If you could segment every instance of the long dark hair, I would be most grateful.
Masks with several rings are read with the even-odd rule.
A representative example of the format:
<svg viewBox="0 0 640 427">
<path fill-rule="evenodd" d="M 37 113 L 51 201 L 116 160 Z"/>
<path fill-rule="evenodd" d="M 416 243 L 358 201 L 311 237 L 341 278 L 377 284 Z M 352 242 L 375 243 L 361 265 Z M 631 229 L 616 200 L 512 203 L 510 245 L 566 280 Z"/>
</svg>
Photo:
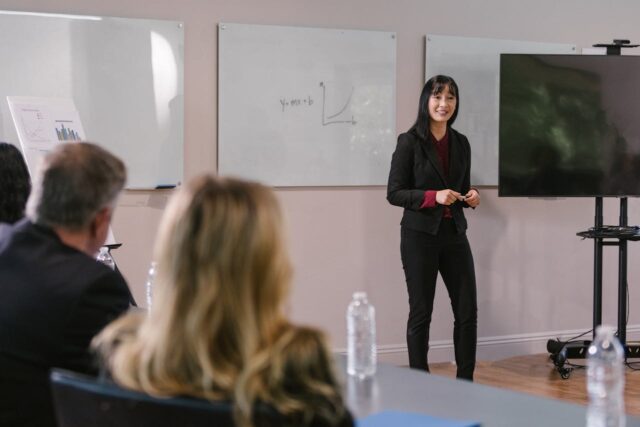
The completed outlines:
<svg viewBox="0 0 640 427">
<path fill-rule="evenodd" d="M 432 77 L 426 82 L 420 95 L 418 115 L 414 127 L 421 138 L 426 139 L 429 134 L 429 129 L 430 119 L 428 107 L 430 95 L 441 93 L 448 85 L 450 93 L 457 99 L 455 110 L 447 123 L 447 127 L 451 127 L 455 121 L 458 114 L 460 103 L 459 89 L 453 78 L 443 75 L 437 75 Z"/>
<path fill-rule="evenodd" d="M 21 153 L 14 145 L 0 141 L 0 222 L 3 222 L 12 224 L 24 216 L 25 207 L 31 188 L 30 178 L 26 164 Z"/>
</svg>

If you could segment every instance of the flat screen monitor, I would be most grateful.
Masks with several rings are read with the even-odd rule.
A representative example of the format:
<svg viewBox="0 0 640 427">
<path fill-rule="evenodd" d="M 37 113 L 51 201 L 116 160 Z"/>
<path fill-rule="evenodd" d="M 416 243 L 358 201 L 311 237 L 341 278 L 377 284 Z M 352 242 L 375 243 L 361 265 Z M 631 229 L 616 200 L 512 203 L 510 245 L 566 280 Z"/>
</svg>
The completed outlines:
<svg viewBox="0 0 640 427">
<path fill-rule="evenodd" d="M 499 196 L 556 197 L 640 196 L 640 57 L 629 56 L 520 54 L 502 54 L 500 69 L 499 159 Z"/>
</svg>

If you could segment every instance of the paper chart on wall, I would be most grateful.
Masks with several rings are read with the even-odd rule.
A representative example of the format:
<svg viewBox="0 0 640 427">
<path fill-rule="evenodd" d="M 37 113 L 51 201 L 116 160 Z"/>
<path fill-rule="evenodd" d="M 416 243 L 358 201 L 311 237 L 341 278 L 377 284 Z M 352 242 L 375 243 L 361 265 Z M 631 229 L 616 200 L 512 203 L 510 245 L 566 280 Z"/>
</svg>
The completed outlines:
<svg viewBox="0 0 640 427">
<path fill-rule="evenodd" d="M 12 117 L 30 173 L 33 177 L 42 157 L 55 148 L 58 144 L 82 140 L 86 138 L 78 113 L 72 100 L 68 99 L 8 96 L 7 99 Z"/>
<path fill-rule="evenodd" d="M 71 99 L 31 97 L 8 96 L 7 101 L 30 175 L 34 176 L 42 158 L 60 144 L 85 140 L 86 136 L 81 122 L 79 113 Z M 110 228 L 105 245 L 111 245 L 117 243 Z"/>
</svg>

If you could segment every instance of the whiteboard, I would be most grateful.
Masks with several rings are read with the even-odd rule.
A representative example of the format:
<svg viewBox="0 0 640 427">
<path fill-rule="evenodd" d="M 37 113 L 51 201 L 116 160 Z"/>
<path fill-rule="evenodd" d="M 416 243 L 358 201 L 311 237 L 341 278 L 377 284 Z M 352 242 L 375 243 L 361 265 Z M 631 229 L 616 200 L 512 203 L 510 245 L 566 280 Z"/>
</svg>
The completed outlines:
<svg viewBox="0 0 640 427">
<path fill-rule="evenodd" d="M 74 15 L 28 14 L 17 12 L 0 11 L 0 56 L 3 60 L 0 75 L 0 139 L 17 145 L 18 137 L 6 100 L 6 96 L 71 99 L 77 108 L 88 140 L 97 143 L 121 158 L 127 166 L 128 176 L 127 188 L 152 188 L 180 183 L 183 176 L 183 60 L 184 30 L 181 22 Z"/>
<path fill-rule="evenodd" d="M 219 27 L 218 173 L 259 181 L 274 186 L 386 185 L 391 155 L 395 146 L 396 35 L 392 32 L 344 30 L 221 23 Z"/>
<path fill-rule="evenodd" d="M 454 128 L 467 136 L 471 145 L 472 157 L 471 185 L 498 185 L 499 94 L 500 53 L 527 53 L 576 54 L 576 46 L 571 44 L 543 43 L 522 41 L 435 35 L 426 35 L 425 81 L 434 75 L 441 74 L 453 77 L 460 90 L 460 109 Z"/>
</svg>

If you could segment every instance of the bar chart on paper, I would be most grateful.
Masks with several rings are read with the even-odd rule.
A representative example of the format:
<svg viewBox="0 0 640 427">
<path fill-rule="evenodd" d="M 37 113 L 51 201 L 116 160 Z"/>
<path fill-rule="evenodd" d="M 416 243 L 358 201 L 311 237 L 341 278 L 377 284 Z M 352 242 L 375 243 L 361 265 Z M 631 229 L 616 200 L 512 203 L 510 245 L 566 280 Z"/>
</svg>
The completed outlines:
<svg viewBox="0 0 640 427">
<path fill-rule="evenodd" d="M 73 121 L 67 120 L 56 120 L 56 124 L 55 129 L 57 136 L 58 141 L 81 141 L 80 133 L 73 128 L 74 124 Z"/>
<path fill-rule="evenodd" d="M 35 169 L 40 159 L 59 144 L 83 140 L 85 136 L 79 114 L 72 100 L 58 98 L 22 97 L 10 96 L 7 99 L 9 107 L 26 161 L 31 174 L 35 174 Z"/>
</svg>

